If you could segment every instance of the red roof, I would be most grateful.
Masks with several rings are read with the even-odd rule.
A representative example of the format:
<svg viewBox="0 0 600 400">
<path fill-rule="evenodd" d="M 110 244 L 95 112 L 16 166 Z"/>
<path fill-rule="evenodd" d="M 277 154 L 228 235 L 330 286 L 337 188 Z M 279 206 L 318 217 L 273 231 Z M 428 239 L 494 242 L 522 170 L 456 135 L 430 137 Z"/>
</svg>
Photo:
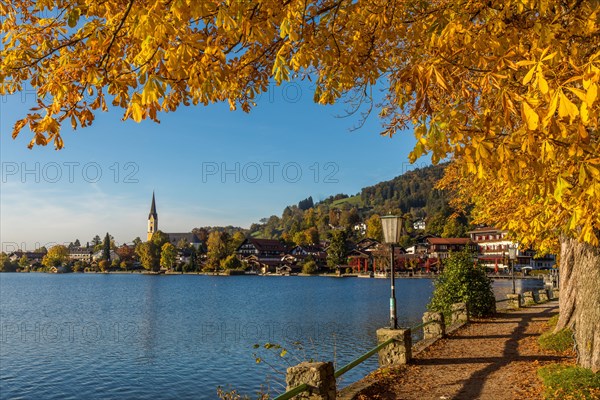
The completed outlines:
<svg viewBox="0 0 600 400">
<path fill-rule="evenodd" d="M 468 244 L 472 243 L 470 239 L 468 238 L 428 238 L 427 241 L 431 244 L 437 245 L 438 244 L 442 245 L 463 244 Z"/>
<path fill-rule="evenodd" d="M 281 241 L 274 239 L 261 239 L 251 238 L 247 240 L 247 241 L 255 246 L 256 249 L 260 251 L 272 251 L 284 253 L 287 250 L 285 246 Z"/>
<path fill-rule="evenodd" d="M 470 234 L 473 233 L 492 232 L 498 233 L 505 232 L 504 230 L 495 228 L 493 227 L 481 227 L 483 228 L 478 228 L 474 230 L 468 232 L 466 232 Z"/>
</svg>

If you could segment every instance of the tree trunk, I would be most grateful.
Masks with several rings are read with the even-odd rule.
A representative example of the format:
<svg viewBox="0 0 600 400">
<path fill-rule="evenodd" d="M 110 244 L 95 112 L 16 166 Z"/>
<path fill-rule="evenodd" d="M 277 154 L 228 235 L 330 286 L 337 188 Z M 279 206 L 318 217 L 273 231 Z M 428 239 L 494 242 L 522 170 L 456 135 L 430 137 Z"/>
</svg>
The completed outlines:
<svg viewBox="0 0 600 400">
<path fill-rule="evenodd" d="M 579 242 L 575 239 L 563 236 L 561 240 L 560 275 L 560 294 L 559 301 L 560 313 L 556 331 L 567 327 L 573 330 L 578 358 L 578 365 L 596 372 L 600 370 L 600 248 Z"/>
</svg>

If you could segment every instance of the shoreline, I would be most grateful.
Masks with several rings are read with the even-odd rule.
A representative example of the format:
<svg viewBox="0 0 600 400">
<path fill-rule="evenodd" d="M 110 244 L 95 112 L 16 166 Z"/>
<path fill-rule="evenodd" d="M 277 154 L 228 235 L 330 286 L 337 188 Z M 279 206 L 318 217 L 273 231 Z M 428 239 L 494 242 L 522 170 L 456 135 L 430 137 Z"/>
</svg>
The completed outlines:
<svg viewBox="0 0 600 400">
<path fill-rule="evenodd" d="M 145 275 L 194 275 L 228 277 L 238 276 L 255 277 L 319 277 L 342 278 L 380 279 L 386 280 L 390 278 L 360 276 L 357 274 L 345 274 L 339 275 L 334 273 L 314 274 L 278 274 L 274 273 L 268 274 L 227 273 L 223 272 L 216 273 L 210 272 L 190 272 L 168 271 L 158 271 L 134 270 L 132 271 L 108 271 L 104 272 L 98 271 L 58 272 L 36 271 L 18 271 L 12 272 L 0 271 L 0 274 L 27 274 L 32 273 L 61 275 L 68 274 L 72 274 L 115 275 L 130 275 L 134 274 Z M 396 274 L 395 279 L 434 279 L 440 275 L 436 274 L 409 275 L 404 274 Z M 515 280 L 543 280 L 544 275 L 540 274 L 533 276 L 515 276 Z M 512 280 L 511 276 L 487 275 L 491 280 Z"/>
</svg>

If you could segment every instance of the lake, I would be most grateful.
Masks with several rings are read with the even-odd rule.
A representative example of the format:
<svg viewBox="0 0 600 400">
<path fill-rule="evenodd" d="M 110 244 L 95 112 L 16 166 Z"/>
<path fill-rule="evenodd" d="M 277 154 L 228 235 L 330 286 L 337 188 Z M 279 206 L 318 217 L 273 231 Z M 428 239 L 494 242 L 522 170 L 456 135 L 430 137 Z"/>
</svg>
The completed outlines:
<svg viewBox="0 0 600 400">
<path fill-rule="evenodd" d="M 154 276 L 135 274 L 2 274 L 0 280 L 0 399 L 102 399 L 115 398 L 148 399 L 215 399 L 218 385 L 253 397 L 261 388 L 278 394 L 282 389 L 285 368 L 307 359 L 334 360 L 339 368 L 376 345 L 375 331 L 389 323 L 389 281 L 384 279 L 316 277 L 166 275 Z M 400 327 L 413 326 L 419 323 L 433 289 L 430 279 L 397 279 L 398 318 Z M 373 357 L 342 377 L 339 386 L 343 387 L 377 368 L 377 358 Z M 279 357 L 280 349 L 254 349 L 253 344 L 278 343 L 289 351 L 284 358 Z M 497 296 L 501 298 L 512 289 L 512 283 L 507 280 L 494 283 Z M 518 281 L 517 291 L 542 287 L 541 280 Z M 265 361 L 257 364 L 257 356 Z"/>
</svg>

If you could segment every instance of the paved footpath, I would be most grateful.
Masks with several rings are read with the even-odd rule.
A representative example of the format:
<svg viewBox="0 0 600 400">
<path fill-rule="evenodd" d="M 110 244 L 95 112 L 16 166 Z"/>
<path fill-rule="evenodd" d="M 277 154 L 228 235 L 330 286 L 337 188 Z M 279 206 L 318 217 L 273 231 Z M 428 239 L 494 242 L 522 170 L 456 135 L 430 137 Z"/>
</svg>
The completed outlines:
<svg viewBox="0 0 600 400">
<path fill-rule="evenodd" d="M 541 398 L 542 387 L 535 371 L 542 365 L 572 359 L 570 355 L 558 355 L 552 352 L 541 350 L 537 344 L 538 335 L 547 329 L 546 321 L 558 312 L 558 303 L 554 301 L 544 304 L 539 304 L 516 311 L 500 312 L 495 318 L 475 320 L 415 356 L 411 364 L 391 370 L 379 370 L 364 379 L 374 381 L 373 385 L 357 397 L 357 399 L 437 399 L 487 399 L 492 400 L 515 399 L 532 399 Z"/>
</svg>

